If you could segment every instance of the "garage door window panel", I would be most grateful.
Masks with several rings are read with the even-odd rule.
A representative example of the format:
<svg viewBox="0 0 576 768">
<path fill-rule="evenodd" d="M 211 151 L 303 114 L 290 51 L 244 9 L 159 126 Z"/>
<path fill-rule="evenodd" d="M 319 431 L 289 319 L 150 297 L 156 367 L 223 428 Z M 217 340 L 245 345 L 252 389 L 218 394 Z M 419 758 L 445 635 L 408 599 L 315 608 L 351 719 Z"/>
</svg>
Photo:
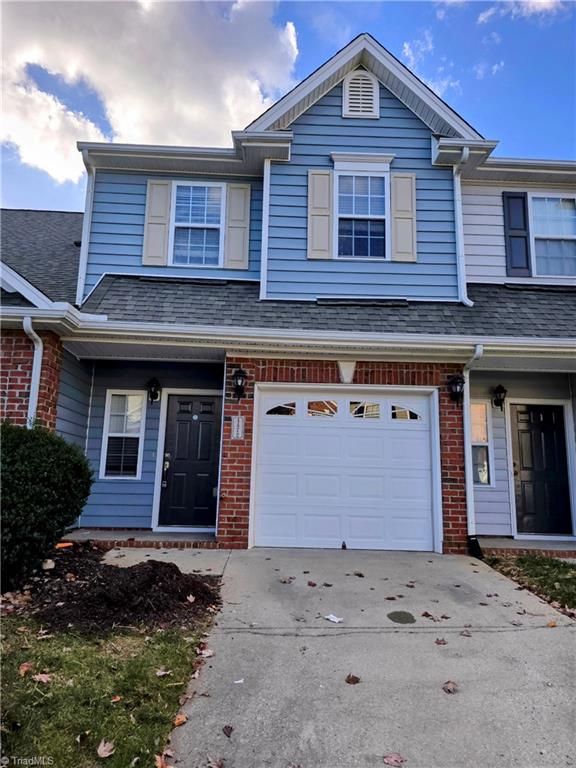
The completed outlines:
<svg viewBox="0 0 576 768">
<path fill-rule="evenodd" d="M 350 401 L 349 406 L 349 412 L 354 419 L 380 419 L 380 404 L 366 401 Z"/>
<path fill-rule="evenodd" d="M 406 421 L 422 421 L 422 416 L 413 410 L 408 407 L 401 405 L 393 404 L 391 407 L 391 417 L 393 420 Z"/>
<path fill-rule="evenodd" d="M 316 400 L 312 401 L 308 401 L 307 410 L 308 416 L 315 417 L 334 417 L 338 411 L 338 405 L 336 401 L 332 400 Z"/>
<path fill-rule="evenodd" d="M 271 416 L 296 416 L 296 402 L 288 402 L 275 405 L 271 407 L 266 411 L 266 415 Z"/>
</svg>

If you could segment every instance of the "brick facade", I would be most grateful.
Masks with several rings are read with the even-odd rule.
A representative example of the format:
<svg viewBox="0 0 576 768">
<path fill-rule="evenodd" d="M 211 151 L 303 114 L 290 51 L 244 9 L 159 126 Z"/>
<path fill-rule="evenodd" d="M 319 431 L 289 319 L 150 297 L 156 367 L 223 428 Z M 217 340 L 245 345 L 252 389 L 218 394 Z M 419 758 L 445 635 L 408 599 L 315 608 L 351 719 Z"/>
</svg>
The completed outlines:
<svg viewBox="0 0 576 768">
<path fill-rule="evenodd" d="M 32 341 L 23 330 L 3 330 L 0 343 L 0 419 L 8 418 L 17 425 L 25 425 L 27 420 L 34 347 Z M 36 423 L 51 429 L 55 428 L 60 371 L 62 356 L 62 347 L 58 336 L 51 332 L 38 333 L 44 344 Z"/>
<path fill-rule="evenodd" d="M 337 361 L 287 360 L 228 358 L 224 411 L 219 518 L 217 538 L 220 547 L 245 548 L 248 544 L 249 506 L 253 428 L 254 424 L 254 383 L 266 382 L 333 384 L 340 383 Z M 466 547 L 467 525 L 464 459 L 463 408 L 450 399 L 446 385 L 449 377 L 461 371 L 461 367 L 455 364 L 398 362 L 360 362 L 356 366 L 353 384 L 362 385 L 433 386 L 439 388 L 440 418 L 441 472 L 445 553 L 463 553 Z M 233 394 L 232 374 L 239 365 L 248 373 L 245 398 L 238 402 Z M 245 419 L 245 432 L 243 440 L 231 439 L 231 420 L 233 415 L 243 415 Z"/>
</svg>

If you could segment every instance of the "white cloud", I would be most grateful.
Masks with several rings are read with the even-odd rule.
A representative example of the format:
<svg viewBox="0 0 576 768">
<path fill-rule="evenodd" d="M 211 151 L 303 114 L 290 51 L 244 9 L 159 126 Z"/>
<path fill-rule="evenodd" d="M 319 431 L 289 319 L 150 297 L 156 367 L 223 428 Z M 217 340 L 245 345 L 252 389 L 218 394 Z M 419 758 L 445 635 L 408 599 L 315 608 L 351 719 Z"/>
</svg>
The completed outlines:
<svg viewBox="0 0 576 768">
<path fill-rule="evenodd" d="M 476 79 L 481 80 L 485 77 L 488 67 L 487 63 L 482 62 L 474 65 L 473 69 Z"/>
<path fill-rule="evenodd" d="M 438 0 L 437 5 L 436 14 L 437 19 L 442 20 L 446 17 L 448 9 L 452 7 L 459 6 L 464 6 L 467 0 Z"/>
<path fill-rule="evenodd" d="M 0 139 L 16 146 L 22 162 L 47 172 L 57 181 L 78 181 L 84 169 L 75 145 L 76 140 L 104 140 L 101 129 L 83 114 L 69 110 L 58 98 L 39 89 L 26 73 L 26 64 L 36 64 L 73 85 L 82 79 L 100 96 L 114 139 L 119 142 L 191 145 L 230 145 L 230 130 L 242 128 L 270 105 L 274 99 L 293 86 L 293 66 L 298 53 L 296 29 L 291 21 L 282 26 L 273 22 L 273 4 L 240 0 L 232 4 L 139 1 L 135 2 L 4 3 L 3 10 L 3 120 Z"/>
<path fill-rule="evenodd" d="M 501 61 L 493 65 L 492 64 L 491 71 L 492 75 L 495 75 L 504 68 L 504 62 L 502 59 Z"/>
<path fill-rule="evenodd" d="M 525 18 L 536 17 L 543 18 L 554 15 L 568 8 L 565 0 L 509 0 L 501 2 L 496 5 L 491 6 L 480 14 L 477 19 L 477 24 L 483 24 L 487 22 L 496 15 L 503 16 L 509 15 L 513 18 Z"/>
<path fill-rule="evenodd" d="M 434 51 L 433 38 L 430 30 L 425 30 L 421 37 L 411 42 L 403 42 L 402 54 L 407 63 L 407 65 L 411 70 L 415 70 L 420 62 L 429 54 Z"/>
<path fill-rule="evenodd" d="M 487 46 L 492 45 L 498 45 L 502 42 L 502 38 L 500 34 L 496 31 L 492 31 L 487 35 L 482 38 L 482 43 Z"/>
<path fill-rule="evenodd" d="M 434 76 L 430 77 L 425 76 L 419 71 L 423 62 L 434 50 L 433 36 L 430 30 L 425 30 L 421 37 L 412 41 L 403 42 L 402 55 L 408 67 L 433 90 L 441 97 L 450 89 L 460 92 L 460 81 L 449 74 L 445 74 L 446 67 L 443 65 L 437 67 Z M 446 60 L 446 57 L 441 57 L 442 62 Z M 452 67 L 452 62 L 447 66 Z"/>
<path fill-rule="evenodd" d="M 312 16 L 311 21 L 312 26 L 321 39 L 338 48 L 344 47 L 351 39 L 353 35 L 351 25 L 344 15 L 339 12 L 333 7 L 323 7 L 322 11 Z"/>
</svg>

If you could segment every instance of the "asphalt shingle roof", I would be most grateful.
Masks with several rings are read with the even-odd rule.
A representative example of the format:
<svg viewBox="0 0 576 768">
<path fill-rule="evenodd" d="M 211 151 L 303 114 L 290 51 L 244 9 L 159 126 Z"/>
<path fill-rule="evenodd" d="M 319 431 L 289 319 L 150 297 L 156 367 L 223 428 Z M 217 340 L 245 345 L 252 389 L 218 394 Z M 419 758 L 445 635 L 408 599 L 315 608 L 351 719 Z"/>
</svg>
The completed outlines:
<svg viewBox="0 0 576 768">
<path fill-rule="evenodd" d="M 73 243 L 81 240 L 83 214 L 73 212 L 2 209 L 0 213 L 0 254 L 3 261 L 53 301 L 75 302 L 80 248 Z"/>
<path fill-rule="evenodd" d="M 259 287 L 257 283 L 184 280 L 127 276 L 105 276 L 82 308 L 86 312 L 108 315 L 109 319 L 128 322 L 157 323 L 233 327 L 384 333 L 409 333 L 504 337 L 576 338 L 576 287 L 532 287 L 507 285 L 475 284 L 469 286 L 469 296 L 475 302 L 472 308 L 458 303 L 424 302 L 321 301 L 317 302 L 259 301 Z"/>
</svg>

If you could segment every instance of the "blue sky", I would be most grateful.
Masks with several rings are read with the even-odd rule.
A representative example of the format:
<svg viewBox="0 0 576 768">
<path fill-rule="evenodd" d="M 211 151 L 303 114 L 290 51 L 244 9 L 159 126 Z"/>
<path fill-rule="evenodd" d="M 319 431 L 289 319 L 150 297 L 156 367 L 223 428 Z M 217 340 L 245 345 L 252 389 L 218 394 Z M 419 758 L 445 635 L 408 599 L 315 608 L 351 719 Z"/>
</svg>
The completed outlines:
<svg viewBox="0 0 576 768">
<path fill-rule="evenodd" d="M 500 140 L 496 156 L 576 159 L 576 5 L 562 0 L 522 0 L 486 2 L 312 2 L 158 3 L 142 0 L 128 3 L 4 3 L 4 95 L 2 162 L 2 205 L 12 207 L 82 210 L 84 202 L 85 179 L 75 145 L 77 139 L 195 145 L 229 145 L 229 130 L 243 127 L 270 103 L 321 64 L 361 31 L 368 31 L 427 82 L 485 137 Z"/>
</svg>

